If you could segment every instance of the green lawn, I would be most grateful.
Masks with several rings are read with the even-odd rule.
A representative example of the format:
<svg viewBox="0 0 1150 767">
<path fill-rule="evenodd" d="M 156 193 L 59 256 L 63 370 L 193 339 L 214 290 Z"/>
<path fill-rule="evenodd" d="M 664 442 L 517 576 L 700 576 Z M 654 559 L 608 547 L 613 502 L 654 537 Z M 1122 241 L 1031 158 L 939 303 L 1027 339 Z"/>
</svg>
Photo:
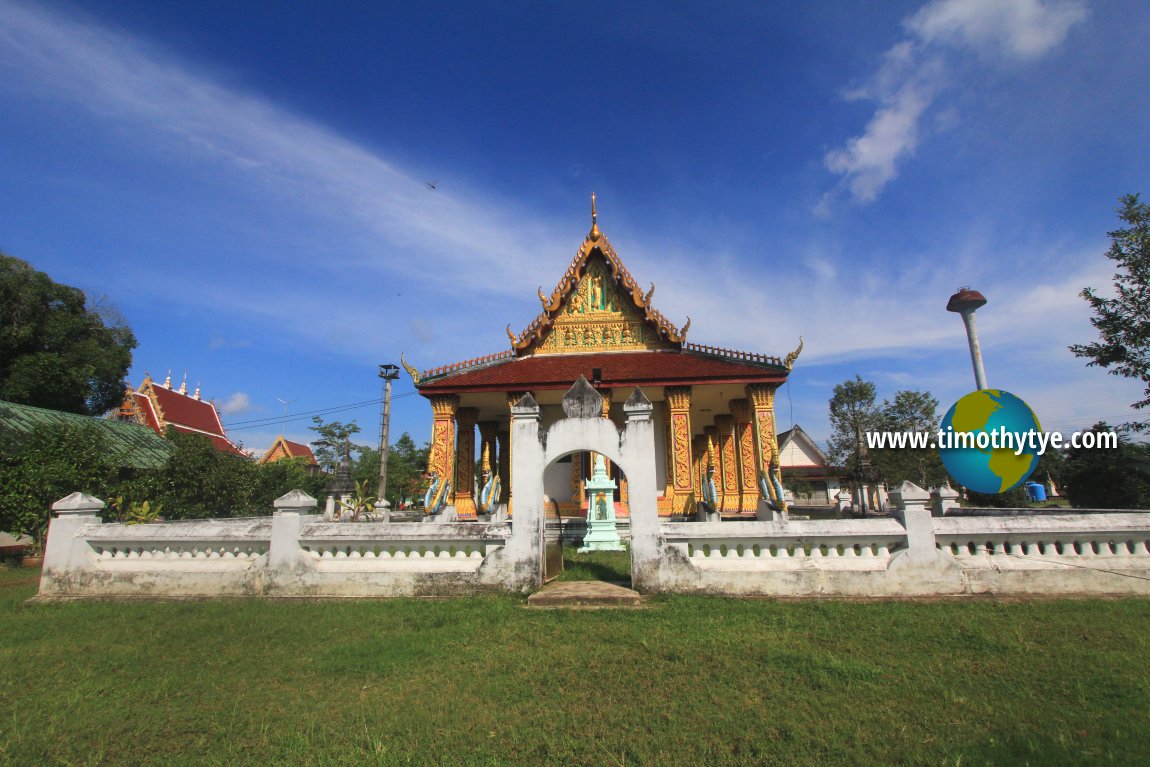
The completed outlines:
<svg viewBox="0 0 1150 767">
<path fill-rule="evenodd" d="M 622 552 L 590 552 L 582 554 L 578 553 L 578 544 L 564 546 L 563 554 L 564 560 L 564 570 L 557 580 L 562 581 L 575 581 L 598 580 L 619 583 L 629 586 L 631 578 L 631 563 L 629 550 Z"/>
<path fill-rule="evenodd" d="M 35 590 L 29 571 L 0 569 L 0 765 L 276 765 L 473 764 L 492 765 L 787 764 L 1136 764 L 1150 761 L 1150 601 L 1137 599 L 1006 602 L 986 599 L 922 602 L 773 601 L 683 597 L 654 600 L 647 609 L 590 611 L 528 610 L 518 598 L 370 601 L 238 601 L 25 603 Z"/>
</svg>

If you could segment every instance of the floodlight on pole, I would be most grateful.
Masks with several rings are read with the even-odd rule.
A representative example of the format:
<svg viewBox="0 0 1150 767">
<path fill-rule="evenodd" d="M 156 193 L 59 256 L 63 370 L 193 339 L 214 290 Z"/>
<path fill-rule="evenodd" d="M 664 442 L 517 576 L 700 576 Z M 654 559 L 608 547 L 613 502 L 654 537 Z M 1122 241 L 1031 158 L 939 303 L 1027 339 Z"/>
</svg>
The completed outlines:
<svg viewBox="0 0 1150 767">
<path fill-rule="evenodd" d="M 987 303 L 987 299 L 979 292 L 964 286 L 948 299 L 947 310 L 961 314 L 965 325 L 977 389 L 982 390 L 987 388 L 986 379 L 974 315 L 975 311 Z"/>
<path fill-rule="evenodd" d="M 381 418 L 381 432 L 379 488 L 377 495 L 378 502 L 384 504 L 385 498 L 389 444 L 388 438 L 390 415 L 391 389 L 391 382 L 399 377 L 399 367 L 392 364 L 380 364 L 378 374 L 384 383 L 383 407 Z"/>
</svg>

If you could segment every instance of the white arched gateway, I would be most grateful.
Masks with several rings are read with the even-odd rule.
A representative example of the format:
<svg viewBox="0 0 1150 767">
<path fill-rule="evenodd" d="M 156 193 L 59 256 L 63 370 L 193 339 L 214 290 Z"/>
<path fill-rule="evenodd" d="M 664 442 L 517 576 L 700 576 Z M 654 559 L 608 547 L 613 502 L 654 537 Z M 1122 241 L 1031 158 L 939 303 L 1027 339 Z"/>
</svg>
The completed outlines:
<svg viewBox="0 0 1150 767">
<path fill-rule="evenodd" d="M 511 470 L 515 521 L 509 548 L 522 553 L 514 556 L 519 562 L 534 562 L 532 577 L 536 584 L 541 583 L 544 527 L 544 470 L 549 464 L 565 455 L 587 451 L 598 453 L 617 465 L 628 479 L 630 512 L 633 586 L 638 589 L 654 584 L 657 572 L 659 523 L 655 477 L 655 442 L 651 416 L 653 406 L 638 387 L 624 404 L 625 425 L 620 431 L 611 420 L 601 417 L 603 397 L 581 376 L 562 400 L 565 417 L 555 422 L 545 431 L 540 431 L 540 407 L 529 393 L 525 395 L 511 408 L 512 443 Z"/>
</svg>

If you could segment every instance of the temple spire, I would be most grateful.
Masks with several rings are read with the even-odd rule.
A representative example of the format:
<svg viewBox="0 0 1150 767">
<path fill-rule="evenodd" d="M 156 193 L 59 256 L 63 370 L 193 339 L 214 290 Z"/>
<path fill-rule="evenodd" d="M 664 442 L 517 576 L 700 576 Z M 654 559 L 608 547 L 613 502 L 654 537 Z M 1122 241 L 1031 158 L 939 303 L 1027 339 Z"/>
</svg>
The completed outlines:
<svg viewBox="0 0 1150 767">
<path fill-rule="evenodd" d="M 596 196 L 593 191 L 591 198 L 592 220 L 592 227 L 588 237 L 593 241 L 597 241 L 600 237 L 600 232 L 597 226 Z"/>
</svg>

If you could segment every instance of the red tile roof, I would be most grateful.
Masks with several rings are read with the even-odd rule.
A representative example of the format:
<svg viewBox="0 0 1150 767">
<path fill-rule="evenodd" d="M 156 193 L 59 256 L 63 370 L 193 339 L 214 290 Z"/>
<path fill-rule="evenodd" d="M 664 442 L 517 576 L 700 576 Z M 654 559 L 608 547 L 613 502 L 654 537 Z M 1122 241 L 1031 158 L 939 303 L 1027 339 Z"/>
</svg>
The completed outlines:
<svg viewBox="0 0 1150 767">
<path fill-rule="evenodd" d="M 287 440 L 281 434 L 272 445 L 259 460 L 261 464 L 289 458 L 306 458 L 310 465 L 319 465 L 314 454 L 308 445 Z"/>
<path fill-rule="evenodd" d="M 611 352 L 563 355 L 540 355 L 500 361 L 490 365 L 421 382 L 418 390 L 424 395 L 473 391 L 499 391 L 557 389 L 569 387 L 581 374 L 591 381 L 593 368 L 600 368 L 602 385 L 611 387 L 702 384 L 707 383 L 784 383 L 789 371 L 776 366 L 767 366 L 719 358 L 687 350 L 683 351 L 653 351 Z"/>
<path fill-rule="evenodd" d="M 189 434 L 197 434 L 208 438 L 216 449 L 223 452 L 240 456 L 246 456 L 246 454 L 233 444 L 224 436 L 205 433 L 194 429 L 190 429 L 179 424 L 171 423 L 167 424 L 179 432 Z"/>
<path fill-rule="evenodd" d="M 313 451 L 308 445 L 297 443 L 284 439 L 283 441 L 289 453 L 293 457 L 303 457 L 309 459 L 310 464 L 317 464 Z"/>
<path fill-rule="evenodd" d="M 224 428 L 212 403 L 194 398 L 178 391 L 158 386 L 151 386 L 156 401 L 163 413 L 164 420 L 170 424 L 183 426 L 210 434 L 224 435 Z"/>
<path fill-rule="evenodd" d="M 183 433 L 195 433 L 208 437 L 219 451 L 237 455 L 247 455 L 227 438 L 223 425 L 213 403 L 156 384 L 147 377 L 140 388 L 133 394 L 141 422 L 158 433 L 162 433 L 166 427 L 171 426 Z"/>
</svg>

